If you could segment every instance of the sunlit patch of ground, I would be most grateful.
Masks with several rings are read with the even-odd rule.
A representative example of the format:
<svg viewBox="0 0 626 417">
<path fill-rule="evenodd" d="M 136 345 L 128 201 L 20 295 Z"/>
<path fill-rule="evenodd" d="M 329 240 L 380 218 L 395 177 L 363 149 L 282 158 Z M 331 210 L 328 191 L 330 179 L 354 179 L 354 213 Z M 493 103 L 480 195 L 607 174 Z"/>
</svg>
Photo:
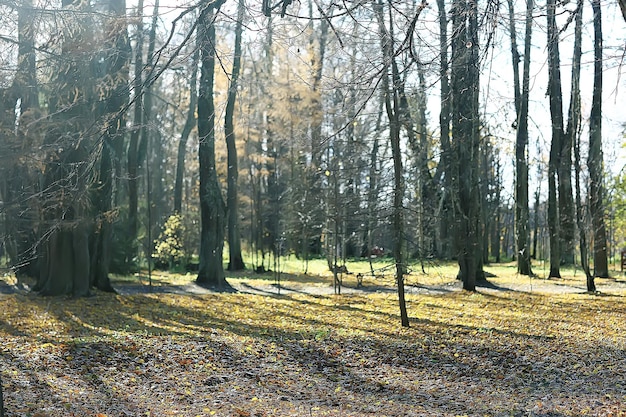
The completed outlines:
<svg viewBox="0 0 626 417">
<path fill-rule="evenodd" d="M 115 287 L 142 289 L 114 295 L 97 292 L 90 298 L 42 297 L 19 290 L 0 295 L 0 335 L 3 341 L 0 364 L 7 416 L 371 416 L 626 416 L 626 284 L 621 276 L 597 281 L 601 294 L 586 294 L 583 274 L 569 274 L 560 280 L 519 277 L 513 265 L 487 267 L 490 282 L 471 294 L 460 290 L 453 265 L 414 272 L 407 277 L 410 329 L 400 327 L 393 275 L 364 276 L 364 289 L 356 289 L 355 274 L 345 274 L 342 295 L 334 295 L 332 276 L 321 268 L 318 274 L 282 273 L 280 296 L 273 274 L 239 273 L 228 278 L 240 293 L 214 294 L 193 284 L 194 276 L 154 272 L 152 293 L 144 275 L 114 279 Z M 16 283 L 5 277 L 4 285 L 11 289 Z"/>
</svg>

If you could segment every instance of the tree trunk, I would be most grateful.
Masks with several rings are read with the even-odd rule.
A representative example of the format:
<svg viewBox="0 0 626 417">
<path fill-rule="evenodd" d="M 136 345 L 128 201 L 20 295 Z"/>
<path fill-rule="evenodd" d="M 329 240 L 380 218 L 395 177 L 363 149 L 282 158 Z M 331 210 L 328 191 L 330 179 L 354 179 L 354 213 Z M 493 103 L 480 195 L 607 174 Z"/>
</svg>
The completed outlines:
<svg viewBox="0 0 626 417">
<path fill-rule="evenodd" d="M 587 164 L 589 172 L 590 187 L 589 192 L 593 239 L 594 243 L 594 276 L 608 278 L 607 245 L 606 230 L 604 218 L 605 214 L 604 209 L 602 134 L 602 83 L 603 79 L 602 70 L 602 38 L 601 5 L 599 0 L 592 0 L 594 31 L 594 83 L 590 124 L 589 154 Z"/>
<path fill-rule="evenodd" d="M 112 17 L 106 22 L 109 38 L 104 40 L 106 57 L 103 64 L 102 72 L 106 77 L 110 77 L 108 93 L 105 97 L 102 114 L 98 114 L 106 124 L 101 151 L 100 162 L 99 182 L 96 191 L 97 198 L 94 202 L 96 217 L 96 226 L 91 237 L 91 284 L 103 291 L 114 292 L 108 276 L 111 257 L 112 220 L 114 173 L 114 161 L 118 154 L 115 150 L 121 148 L 124 138 L 126 120 L 124 110 L 128 102 L 128 96 L 126 92 L 129 77 L 127 65 L 130 59 L 130 46 L 126 24 L 126 0 L 108 0 L 107 5 Z"/>
<path fill-rule="evenodd" d="M 133 125 L 130 136 L 127 154 L 128 198 L 128 234 L 127 238 L 130 243 L 129 253 L 127 255 L 126 263 L 130 263 L 137 256 L 138 208 L 139 170 L 139 142 L 143 121 L 143 102 L 144 98 L 143 89 L 143 49 L 144 37 L 143 14 L 143 0 L 138 0 L 137 8 L 136 25 L 135 54 L 133 92 L 134 97 L 133 120 Z"/>
<path fill-rule="evenodd" d="M 547 0 L 548 59 L 549 84 L 548 88 L 552 126 L 552 136 L 548 172 L 548 218 L 550 245 L 550 268 L 549 277 L 560 277 L 560 264 L 561 260 L 560 243 L 559 210 L 558 206 L 556 177 L 558 168 L 560 164 L 560 154 L 563 130 L 562 98 L 560 68 L 560 62 L 558 42 L 558 33 L 555 20 L 556 0 Z"/>
<path fill-rule="evenodd" d="M 5 417 L 4 406 L 3 389 L 2 380 L 0 376 L 0 417 Z"/>
<path fill-rule="evenodd" d="M 385 99 L 385 106 L 389 122 L 390 141 L 394 168 L 393 209 L 392 219 L 393 239 L 393 252 L 395 263 L 399 307 L 402 327 L 410 327 L 406 305 L 404 283 L 404 278 L 406 267 L 404 257 L 404 226 L 403 211 L 404 185 L 402 157 L 402 152 L 400 144 L 400 135 L 401 119 L 403 112 L 401 101 L 401 92 L 396 90 L 400 78 L 394 54 L 393 45 L 394 38 L 392 30 L 393 24 L 391 11 L 389 17 L 389 30 L 386 25 L 383 12 L 384 8 L 382 0 L 379 0 L 375 5 L 384 60 L 387 64 L 387 68 L 383 73 L 382 87 Z M 388 72 L 390 68 L 392 74 L 390 81 Z M 418 8 L 417 14 L 421 12 L 423 8 Z"/>
<path fill-rule="evenodd" d="M 441 108 L 439 117 L 440 133 L 440 139 L 442 151 L 441 159 L 434 176 L 435 182 L 439 182 L 442 175 L 444 176 L 444 184 L 438 188 L 443 188 L 443 192 L 441 192 L 438 213 L 439 222 L 438 233 L 439 247 L 438 251 L 439 255 L 446 259 L 450 259 L 455 251 L 453 234 L 454 216 L 454 209 L 452 203 L 451 195 L 456 175 L 453 171 L 453 152 L 450 137 L 451 95 L 449 80 L 448 43 L 447 27 L 448 23 L 444 0 L 437 0 L 439 18 L 440 52 L 440 70 L 439 75 L 441 84 L 440 89 L 440 104 Z"/>
<path fill-rule="evenodd" d="M 246 268 L 242 258 L 239 214 L 238 181 L 238 162 L 236 140 L 233 121 L 240 68 L 241 64 L 241 47 L 245 4 L 243 0 L 239 0 L 237 21 L 235 31 L 235 39 L 234 56 L 231 80 L 229 88 L 225 113 L 225 134 L 227 149 L 227 181 L 228 185 L 227 192 L 229 259 L 228 270 L 233 271 L 242 270 Z"/>
<path fill-rule="evenodd" d="M 502 225 L 501 216 L 502 206 L 501 202 L 502 180 L 500 157 L 496 161 L 495 171 L 496 170 L 495 199 L 495 209 L 493 223 L 494 221 L 491 242 L 491 254 L 497 264 L 501 262 L 501 233 Z"/>
<path fill-rule="evenodd" d="M 50 96 L 49 109 L 51 119 L 45 142 L 46 148 L 53 150 L 48 156 L 43 179 L 44 206 L 42 210 L 44 230 L 47 236 L 42 246 L 42 265 L 36 288 L 42 295 L 63 295 L 84 296 L 89 295 L 90 281 L 90 254 L 88 242 L 89 232 L 92 226 L 91 216 L 89 166 L 94 162 L 89 150 L 93 143 L 89 129 L 94 123 L 95 90 L 93 69 L 91 65 L 94 58 L 89 43 L 94 39 L 90 20 L 82 17 L 89 12 L 87 4 L 75 1 L 64 0 L 62 6 L 65 10 L 77 12 L 80 18 L 67 22 L 63 32 L 61 57 L 56 73 L 55 85 L 58 89 Z"/>
<path fill-rule="evenodd" d="M 201 73 L 198 98 L 199 167 L 200 171 L 200 205 L 201 217 L 200 258 L 199 271 L 196 282 L 200 285 L 223 290 L 232 289 L 225 279 L 223 264 L 223 247 L 226 218 L 226 208 L 222 196 L 216 170 L 215 153 L 215 111 L 213 99 L 213 90 L 215 63 L 215 43 L 214 8 L 218 8 L 222 4 L 214 3 L 202 12 L 199 18 L 198 32 L 201 55 Z"/>
<path fill-rule="evenodd" d="M 586 276 L 587 291 L 592 292 L 596 292 L 594 277 L 590 271 L 588 260 L 588 248 L 585 224 L 585 209 L 582 203 L 580 180 L 581 167 L 580 148 L 580 135 L 578 126 L 580 118 L 580 70 L 582 50 L 581 51 L 582 35 L 582 19 L 584 0 L 579 0 L 577 12 L 575 19 L 575 28 L 574 49 L 572 71 L 572 93 L 571 97 L 567 133 L 571 138 L 574 144 L 574 163 L 576 200 L 575 200 L 577 212 L 577 224 L 579 235 L 579 242 L 581 261 L 581 266 Z"/>
<path fill-rule="evenodd" d="M 24 275 L 34 277 L 38 275 L 35 249 L 37 245 L 37 237 L 33 227 L 36 222 L 36 213 L 27 202 L 36 192 L 36 174 L 23 163 L 19 152 L 35 145 L 36 135 L 30 132 L 36 131 L 40 118 L 36 72 L 36 59 L 34 45 L 33 8 L 32 0 L 24 0 L 22 7 L 18 7 L 18 67 L 12 85 L 0 95 L 0 113 L 0 134 L 6 139 L 10 138 L 16 141 L 8 146 L 7 159 L 0 174 L 4 183 L 2 191 L 6 212 L 5 219 L 7 251 L 12 268 L 18 276 Z M 20 116 L 17 120 L 15 110 L 18 103 Z M 16 138 L 15 133 L 16 125 L 18 129 Z"/>
<path fill-rule="evenodd" d="M 182 215 L 182 206 L 183 180 L 185 172 L 185 161 L 187 142 L 191 132 L 196 125 L 196 118 L 195 113 L 197 109 L 197 78 L 199 55 L 199 50 L 196 46 L 192 57 L 191 68 L 191 73 L 189 81 L 189 108 L 187 112 L 187 117 L 179 140 L 177 156 L 177 161 L 174 194 L 174 212 Z"/>
<path fill-rule="evenodd" d="M 517 129 L 515 158 L 516 166 L 515 197 L 517 250 L 517 270 L 522 275 L 532 275 L 529 242 L 529 208 L 528 185 L 528 164 L 526 154 L 526 150 L 528 142 L 528 118 L 530 55 L 531 44 L 533 0 L 527 0 L 523 76 L 522 86 L 520 85 L 519 68 L 519 55 L 517 47 L 513 5 L 512 0 L 508 0 L 511 37 L 511 43 L 515 90 L 515 105 L 517 117 Z"/>
<path fill-rule="evenodd" d="M 455 35 L 452 41 L 452 129 L 455 146 L 455 166 L 454 171 L 457 176 L 455 183 L 457 214 L 457 227 L 456 231 L 458 250 L 459 278 L 463 281 L 463 288 L 468 291 L 476 291 L 476 280 L 483 278 L 482 263 L 482 244 L 479 240 L 480 206 L 478 182 L 479 130 L 478 98 L 479 80 L 478 69 L 477 6 L 475 1 L 455 0 L 453 6 L 453 31 Z"/>
</svg>

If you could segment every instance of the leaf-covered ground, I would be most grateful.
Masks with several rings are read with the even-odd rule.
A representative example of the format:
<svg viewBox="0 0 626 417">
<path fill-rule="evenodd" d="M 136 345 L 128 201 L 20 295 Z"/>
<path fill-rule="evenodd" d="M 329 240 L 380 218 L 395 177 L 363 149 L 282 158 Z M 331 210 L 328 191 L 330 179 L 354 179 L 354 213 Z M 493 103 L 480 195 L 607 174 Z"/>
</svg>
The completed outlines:
<svg viewBox="0 0 626 417">
<path fill-rule="evenodd" d="M 193 286 L 192 277 L 156 278 L 154 292 L 141 291 L 127 279 L 116 283 L 121 295 L 98 293 L 87 299 L 45 298 L 20 292 L 0 295 L 0 335 L 3 341 L 0 364 L 7 416 L 507 416 L 626 416 L 626 283 L 618 279 L 598 281 L 601 294 L 584 294 L 581 275 L 570 280 L 546 281 L 511 276 L 490 278 L 491 284 L 472 294 L 460 291 L 454 280 L 433 273 L 409 281 L 408 309 L 411 319 L 410 329 L 400 329 L 396 297 L 389 278 L 365 279 L 365 290 L 345 289 L 341 295 L 333 295 L 329 277 L 282 277 L 284 287 L 279 295 L 270 278 L 240 277 L 229 280 L 241 292 L 233 294 L 213 294 Z M 354 276 L 347 276 L 345 284 L 354 287 Z"/>
</svg>

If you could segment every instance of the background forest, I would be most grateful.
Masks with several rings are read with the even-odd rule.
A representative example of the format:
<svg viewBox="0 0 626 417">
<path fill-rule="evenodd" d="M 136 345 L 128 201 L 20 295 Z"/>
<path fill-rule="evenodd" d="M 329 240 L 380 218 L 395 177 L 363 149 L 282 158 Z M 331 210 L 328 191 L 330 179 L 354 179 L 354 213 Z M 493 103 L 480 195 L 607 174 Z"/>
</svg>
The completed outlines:
<svg viewBox="0 0 626 417">
<path fill-rule="evenodd" d="M 245 3 L 224 1 L 128 3 L 124 0 L 70 1 L 2 1 L 0 47 L 0 260 L 18 275 L 36 278 L 35 290 L 43 294 L 87 295 L 92 287 L 110 291 L 109 273 L 127 274 L 145 266 L 197 271 L 197 283 L 225 290 L 224 260 L 228 269 L 279 270 L 279 255 L 294 254 L 301 259 L 326 258 L 329 269 L 338 272 L 348 257 L 392 256 L 400 295 L 409 259 L 456 259 L 464 289 L 474 290 L 486 263 L 516 259 L 520 274 L 532 274 L 532 259 L 547 260 L 552 278 L 560 276 L 560 266 L 579 264 L 587 271 L 588 290 L 594 291 L 593 276 L 608 277 L 609 261 L 617 262 L 625 234 L 626 177 L 622 145 L 624 131 L 620 76 L 624 55 L 622 10 L 617 2 L 456 1 L 427 3 L 386 1 Z"/>
<path fill-rule="evenodd" d="M 0 417 L 9 416 L 361 416 L 624 416 L 626 408 L 624 279 L 617 275 L 626 233 L 625 125 L 622 71 L 625 53 L 626 4 L 623 0 L 559 1 L 439 0 L 432 2 L 385 0 L 168 1 L 84 0 L 0 0 Z"/>
</svg>

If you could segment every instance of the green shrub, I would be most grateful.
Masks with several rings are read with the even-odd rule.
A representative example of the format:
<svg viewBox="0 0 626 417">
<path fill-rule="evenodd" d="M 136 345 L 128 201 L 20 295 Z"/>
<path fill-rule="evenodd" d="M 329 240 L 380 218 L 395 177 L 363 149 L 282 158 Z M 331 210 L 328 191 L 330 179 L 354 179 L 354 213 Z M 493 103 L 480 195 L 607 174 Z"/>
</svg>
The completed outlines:
<svg viewBox="0 0 626 417">
<path fill-rule="evenodd" d="M 155 242 L 155 247 L 153 256 L 160 264 L 165 265 L 170 269 L 182 264 L 186 263 L 188 256 L 184 248 L 184 241 L 185 229 L 181 215 L 176 213 L 170 216 L 166 222 L 159 237 Z"/>
</svg>

